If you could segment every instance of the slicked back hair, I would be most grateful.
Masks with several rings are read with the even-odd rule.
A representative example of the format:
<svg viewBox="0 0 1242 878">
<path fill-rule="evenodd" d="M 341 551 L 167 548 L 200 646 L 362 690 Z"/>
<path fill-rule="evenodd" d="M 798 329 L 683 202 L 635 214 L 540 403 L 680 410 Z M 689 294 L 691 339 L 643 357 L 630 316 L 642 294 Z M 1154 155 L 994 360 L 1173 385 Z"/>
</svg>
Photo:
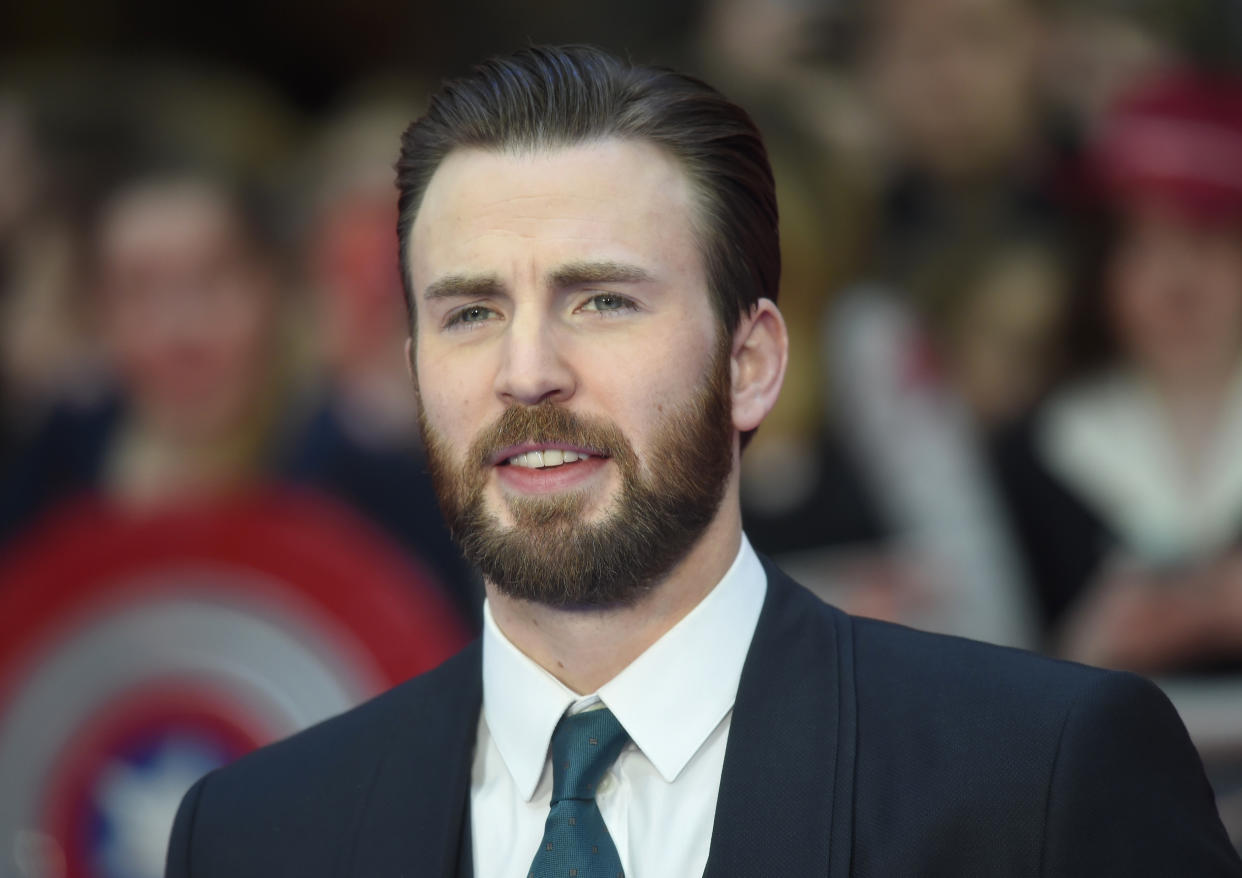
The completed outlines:
<svg viewBox="0 0 1242 878">
<path fill-rule="evenodd" d="M 665 149 L 686 173 L 695 196 L 695 230 L 715 311 L 729 334 L 762 297 L 776 301 L 781 267 L 773 176 L 759 131 L 747 113 L 701 80 L 671 70 L 633 65 L 591 47 L 532 47 L 482 63 L 468 75 L 446 83 L 432 99 L 427 112 L 403 133 L 397 171 L 399 198 L 398 232 L 401 271 L 411 330 L 415 330 L 416 311 L 410 271 L 410 234 L 426 188 L 446 155 L 460 148 L 521 152 L 551 150 L 612 138 L 646 141 Z"/>
</svg>

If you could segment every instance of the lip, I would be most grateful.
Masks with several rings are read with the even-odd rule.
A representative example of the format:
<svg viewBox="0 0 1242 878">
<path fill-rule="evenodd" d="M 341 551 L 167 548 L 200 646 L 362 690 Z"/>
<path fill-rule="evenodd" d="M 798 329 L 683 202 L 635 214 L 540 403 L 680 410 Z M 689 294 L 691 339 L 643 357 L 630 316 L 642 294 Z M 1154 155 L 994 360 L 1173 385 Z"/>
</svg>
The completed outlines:
<svg viewBox="0 0 1242 878">
<path fill-rule="evenodd" d="M 517 494 L 549 494 L 581 488 L 604 472 L 609 458 L 590 456 L 574 463 L 538 469 L 514 466 L 495 466 L 494 471 L 503 489 Z M 532 445 L 532 449 L 546 448 L 559 449 L 558 445 Z M 580 450 L 572 447 L 563 450 Z"/>
<path fill-rule="evenodd" d="M 531 451 L 557 450 L 564 451 L 572 451 L 590 458 L 607 459 L 609 456 L 597 449 L 560 442 L 528 442 L 517 445 L 509 446 L 492 457 L 491 466 L 500 466 L 513 457 Z"/>
</svg>

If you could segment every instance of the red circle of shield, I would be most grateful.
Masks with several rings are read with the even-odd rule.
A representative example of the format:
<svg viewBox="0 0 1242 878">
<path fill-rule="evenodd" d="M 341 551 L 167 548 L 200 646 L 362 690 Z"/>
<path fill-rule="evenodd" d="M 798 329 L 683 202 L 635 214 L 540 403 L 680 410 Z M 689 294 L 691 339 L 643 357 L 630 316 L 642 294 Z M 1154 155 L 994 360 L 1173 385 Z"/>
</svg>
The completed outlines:
<svg viewBox="0 0 1242 878">
<path fill-rule="evenodd" d="M 66 505 L 40 523 L 0 559 L 0 778 L 0 872 L 108 878 L 162 874 L 163 848 L 180 792 L 206 769 L 328 716 L 440 663 L 467 642 L 467 629 L 432 577 L 357 515 L 322 495 L 301 489 L 265 489 L 201 504 L 134 516 L 95 496 Z"/>
</svg>

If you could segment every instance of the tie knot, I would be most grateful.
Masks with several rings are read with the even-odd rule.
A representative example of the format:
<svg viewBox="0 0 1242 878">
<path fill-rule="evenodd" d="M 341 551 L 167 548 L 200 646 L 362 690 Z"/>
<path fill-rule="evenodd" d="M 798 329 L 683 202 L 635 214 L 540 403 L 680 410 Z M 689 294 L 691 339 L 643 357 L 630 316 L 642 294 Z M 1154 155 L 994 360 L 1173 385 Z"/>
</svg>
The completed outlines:
<svg viewBox="0 0 1242 878">
<path fill-rule="evenodd" d="M 630 737 L 609 709 L 604 708 L 562 717 L 553 733 L 551 745 L 553 764 L 553 804 L 564 799 L 592 800 L 599 783 Z"/>
</svg>

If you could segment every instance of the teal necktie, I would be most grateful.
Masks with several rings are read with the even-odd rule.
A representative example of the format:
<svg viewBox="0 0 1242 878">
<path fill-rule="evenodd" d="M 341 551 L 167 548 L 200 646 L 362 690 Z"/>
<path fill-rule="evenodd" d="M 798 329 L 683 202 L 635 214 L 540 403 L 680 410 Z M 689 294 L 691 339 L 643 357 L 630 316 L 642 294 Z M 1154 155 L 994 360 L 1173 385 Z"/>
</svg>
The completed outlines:
<svg viewBox="0 0 1242 878">
<path fill-rule="evenodd" d="M 628 734 L 608 709 L 598 709 L 562 717 L 552 736 L 553 792 L 544 835 L 529 872 L 529 878 L 625 878 L 620 858 L 595 801 L 596 788 L 628 740 Z"/>
</svg>

